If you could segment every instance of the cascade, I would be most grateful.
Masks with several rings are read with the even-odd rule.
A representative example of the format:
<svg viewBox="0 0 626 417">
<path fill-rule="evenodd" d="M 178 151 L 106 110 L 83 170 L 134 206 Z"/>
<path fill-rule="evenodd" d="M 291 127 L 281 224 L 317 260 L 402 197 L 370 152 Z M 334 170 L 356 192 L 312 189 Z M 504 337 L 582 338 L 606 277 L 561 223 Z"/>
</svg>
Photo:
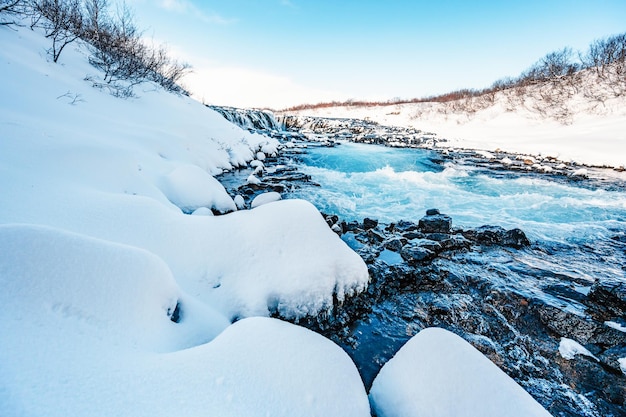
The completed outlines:
<svg viewBox="0 0 626 417">
<path fill-rule="evenodd" d="M 206 106 L 221 114 L 225 118 L 231 122 L 245 129 L 251 130 L 280 131 L 284 130 L 284 126 L 278 122 L 271 111 L 255 109 L 245 109 L 222 106 Z"/>
</svg>

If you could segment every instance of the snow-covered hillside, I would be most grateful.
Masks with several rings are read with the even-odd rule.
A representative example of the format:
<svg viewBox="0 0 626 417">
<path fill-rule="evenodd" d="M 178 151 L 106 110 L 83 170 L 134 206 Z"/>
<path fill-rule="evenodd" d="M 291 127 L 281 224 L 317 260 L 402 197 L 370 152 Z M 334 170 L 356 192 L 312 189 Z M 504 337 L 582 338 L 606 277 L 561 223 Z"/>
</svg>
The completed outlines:
<svg viewBox="0 0 626 417">
<path fill-rule="evenodd" d="M 280 150 L 278 141 L 245 131 L 193 100 L 168 93 L 147 82 L 135 88 L 137 98 L 119 99 L 93 87 L 89 80 L 102 75 L 88 64 L 86 49 L 78 42 L 69 46 L 55 65 L 47 56 L 48 41 L 37 31 L 0 25 L 0 305 L 0 416 L 19 416 L 366 416 L 371 413 L 367 395 L 355 365 L 338 346 L 316 333 L 269 317 L 273 313 L 292 319 L 320 312 L 365 287 L 369 276 L 364 262 L 330 230 L 318 210 L 304 200 L 281 200 L 237 211 L 234 202 L 214 176 Z M 444 392 L 432 401 L 458 401 L 473 396 L 469 390 Z M 510 380 L 502 371 L 491 381 Z M 520 400 L 540 408 L 528 395 Z M 213 212 L 231 213 L 213 217 Z M 406 384 L 406 375 L 397 381 Z"/>
<path fill-rule="evenodd" d="M 468 113 L 464 104 L 455 110 L 455 103 L 417 103 L 375 106 L 341 106 L 286 112 L 290 114 L 335 118 L 367 119 L 384 125 L 410 127 L 433 133 L 447 142 L 437 142 L 441 146 L 492 151 L 499 150 L 537 156 L 554 157 L 566 162 L 576 162 L 582 164 L 620 168 L 626 167 L 626 96 L 609 98 L 602 103 L 588 100 L 580 92 L 567 100 L 569 115 L 566 121 L 547 117 L 534 110 L 537 106 L 536 99 L 527 97 L 514 106 L 504 92 L 495 93 L 494 101 L 484 108 Z"/>
</svg>

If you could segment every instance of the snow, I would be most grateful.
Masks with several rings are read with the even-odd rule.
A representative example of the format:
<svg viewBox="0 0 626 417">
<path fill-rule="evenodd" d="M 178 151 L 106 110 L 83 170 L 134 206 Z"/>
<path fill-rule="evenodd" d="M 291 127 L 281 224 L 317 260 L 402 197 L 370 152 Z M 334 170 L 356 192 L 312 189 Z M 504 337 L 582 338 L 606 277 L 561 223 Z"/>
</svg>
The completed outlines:
<svg viewBox="0 0 626 417">
<path fill-rule="evenodd" d="M 565 359 L 570 360 L 574 359 L 576 355 L 582 355 L 587 356 L 599 361 L 592 353 L 583 346 L 577 342 L 571 339 L 562 337 L 559 346 L 559 354 Z"/>
<path fill-rule="evenodd" d="M 0 338 L 0 363 L 3 375 L 0 392 L 0 415 L 66 416 L 71 415 L 107 416 L 112 414 L 125 416 L 218 415 L 222 416 L 291 415 L 331 415 L 368 416 L 369 407 L 362 383 L 354 365 L 341 349 L 321 336 L 299 327 L 268 318 L 245 319 L 233 325 L 220 314 L 182 291 L 163 261 L 144 250 L 45 227 L 26 225 L 0 226 L 0 302 L 3 306 L 0 334 L 16 336 Z M 181 321 L 174 324 L 169 317 L 177 302 L 181 305 Z"/>
<path fill-rule="evenodd" d="M 603 323 L 607 326 L 622 332 L 626 332 L 626 327 L 619 323 L 611 321 L 606 321 Z"/>
<path fill-rule="evenodd" d="M 621 371 L 626 375 L 626 358 L 621 358 L 617 360 L 620 366 Z"/>
<path fill-rule="evenodd" d="M 380 417 L 416 417 L 421 416 L 436 417 L 459 416 L 472 417 L 507 416 L 511 417 L 550 416 L 548 412 L 508 376 L 478 351 L 457 335 L 440 328 L 426 328 L 410 339 L 382 369 L 374 381 L 370 393 L 370 399 L 373 411 Z"/>
<path fill-rule="evenodd" d="M 213 208 L 222 213 L 238 210 L 235 203 L 218 180 L 196 165 L 185 164 L 177 167 L 163 179 L 162 185 L 161 189 L 169 200 L 183 211 L 187 213 L 192 212 L 200 207 Z"/>
<path fill-rule="evenodd" d="M 340 348 L 320 335 L 266 316 L 277 313 L 292 320 L 330 310 L 334 302 L 364 289 L 369 278 L 365 264 L 328 226 L 315 206 L 303 200 L 278 201 L 245 211 L 240 196 L 230 196 L 215 176 L 236 166 L 247 166 L 256 156 L 275 154 L 281 145 L 274 139 L 240 129 L 215 112 L 186 97 L 168 94 L 149 82 L 135 87 L 136 97 L 122 100 L 92 86 L 86 76 L 97 79 L 102 75 L 88 64 L 86 48 L 77 42 L 66 47 L 57 65 L 45 55 L 50 42 L 36 29 L 0 27 L 0 79 L 0 109 L 0 297 L 0 416 L 216 415 L 223 416 L 290 415 L 369 416 L 368 399 L 355 365 Z M 213 210 L 230 214 L 212 216 Z"/>
<path fill-rule="evenodd" d="M 251 208 L 255 208 L 261 205 L 281 200 L 282 197 L 281 197 L 280 193 L 276 192 L 267 192 L 260 194 L 253 199 L 251 203 Z"/>
<path fill-rule="evenodd" d="M 50 43 L 36 29 L 0 27 L 0 79 L 12 81 L 0 83 L 0 306 L 0 416 L 207 416 L 370 416 L 370 404 L 358 371 L 348 356 L 330 340 L 296 325 L 269 318 L 273 315 L 295 320 L 332 311 L 333 304 L 365 289 L 369 278 L 366 264 L 329 227 L 314 205 L 302 200 L 281 200 L 278 193 L 266 193 L 247 211 L 242 196 L 230 196 L 215 176 L 239 166 L 264 170 L 263 159 L 280 151 L 279 141 L 235 127 L 216 112 L 188 98 L 169 94 L 149 82 L 135 87 L 136 97 L 122 100 L 92 86 L 90 80 L 102 77 L 89 63 L 85 47 L 78 42 L 67 47 L 56 65 L 45 55 Z M 442 330 L 428 329 L 415 336 L 382 370 L 370 394 L 378 415 L 401 415 L 418 410 L 454 410 L 450 415 L 547 415 L 542 408 L 508 377 L 461 339 Z"/>
<path fill-rule="evenodd" d="M 453 113 L 445 109 L 445 103 L 423 103 L 370 106 L 343 106 L 297 111 L 288 114 L 336 118 L 370 119 L 383 125 L 413 127 L 428 133 L 434 133 L 439 140 L 446 139 L 437 145 L 443 147 L 473 149 L 494 152 L 498 150 L 529 155 L 539 155 L 555 157 L 562 161 L 601 166 L 626 167 L 626 96 L 608 99 L 600 106 L 596 106 L 577 96 L 573 97 L 570 104 L 574 112 L 573 120 L 566 124 L 540 116 L 527 109 L 533 107 L 532 101 L 511 111 L 499 92 L 493 106 L 468 115 L 464 113 Z"/>
<path fill-rule="evenodd" d="M 247 183 L 253 185 L 257 185 L 261 184 L 261 180 L 253 174 L 250 174 L 247 179 Z"/>
</svg>

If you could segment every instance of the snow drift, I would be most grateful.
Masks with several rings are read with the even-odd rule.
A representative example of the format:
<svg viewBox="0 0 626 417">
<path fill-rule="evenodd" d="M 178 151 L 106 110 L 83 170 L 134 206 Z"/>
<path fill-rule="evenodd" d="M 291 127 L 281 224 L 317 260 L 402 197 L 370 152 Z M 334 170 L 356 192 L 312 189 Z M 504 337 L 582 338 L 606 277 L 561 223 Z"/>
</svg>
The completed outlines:
<svg viewBox="0 0 626 417">
<path fill-rule="evenodd" d="M 442 417 L 455 416 L 478 417 L 496 417 L 505 416 L 512 417 L 551 416 L 548 412 L 508 376 L 471 345 L 458 336 L 446 330 L 437 328 L 429 328 L 423 330 L 408 341 L 382 369 L 374 381 L 370 393 L 373 410 L 381 417 Z"/>
</svg>

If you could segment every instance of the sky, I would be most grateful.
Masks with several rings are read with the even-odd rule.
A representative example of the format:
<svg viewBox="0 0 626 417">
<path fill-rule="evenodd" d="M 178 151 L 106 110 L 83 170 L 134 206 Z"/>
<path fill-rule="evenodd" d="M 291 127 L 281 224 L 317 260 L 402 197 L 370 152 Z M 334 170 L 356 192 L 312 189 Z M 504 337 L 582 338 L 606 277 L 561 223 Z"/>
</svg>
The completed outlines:
<svg viewBox="0 0 626 417">
<path fill-rule="evenodd" d="M 195 98 L 208 104 L 279 109 L 298 104 L 337 100 L 383 100 L 423 97 L 463 88 L 483 88 L 506 76 L 517 76 L 547 53 L 567 47 L 583 52 L 594 39 L 626 32 L 626 0 L 491 0 L 483 1 L 449 0 L 405 1 L 339 0 L 126 0 L 146 36 L 167 45 L 172 55 L 191 64 L 194 71 L 183 82 Z"/>
</svg>

